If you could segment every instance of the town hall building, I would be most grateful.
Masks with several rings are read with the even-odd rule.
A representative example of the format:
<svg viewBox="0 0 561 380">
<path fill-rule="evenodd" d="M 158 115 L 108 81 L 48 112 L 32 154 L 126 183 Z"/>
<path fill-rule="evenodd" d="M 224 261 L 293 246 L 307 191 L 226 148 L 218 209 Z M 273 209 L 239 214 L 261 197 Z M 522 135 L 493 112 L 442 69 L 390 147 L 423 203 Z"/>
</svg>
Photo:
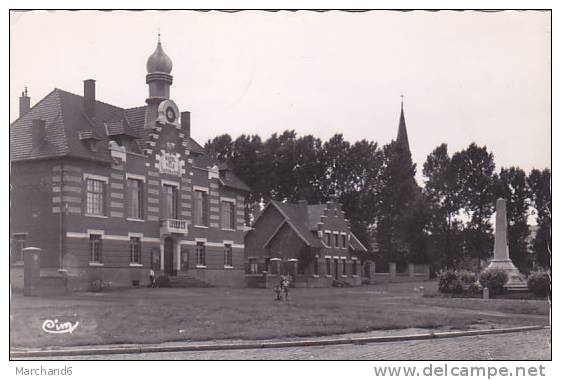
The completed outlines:
<svg viewBox="0 0 561 380">
<path fill-rule="evenodd" d="M 31 246 L 41 248 L 41 270 L 66 276 L 69 289 L 87 289 L 93 286 L 144 286 L 148 284 L 150 268 L 159 274 L 187 282 L 218 286 L 244 286 L 244 200 L 250 189 L 226 165 L 213 160 L 191 136 L 190 112 L 181 110 L 170 96 L 172 61 L 165 53 L 158 38 L 157 47 L 146 63 L 148 92 L 145 106 L 126 109 L 96 100 L 95 80 L 85 80 L 83 96 L 55 89 L 31 108 L 27 89 L 20 98 L 20 117 L 10 125 L 11 213 L 10 221 L 12 278 L 17 280 L 22 273 L 23 248 Z"/>
</svg>

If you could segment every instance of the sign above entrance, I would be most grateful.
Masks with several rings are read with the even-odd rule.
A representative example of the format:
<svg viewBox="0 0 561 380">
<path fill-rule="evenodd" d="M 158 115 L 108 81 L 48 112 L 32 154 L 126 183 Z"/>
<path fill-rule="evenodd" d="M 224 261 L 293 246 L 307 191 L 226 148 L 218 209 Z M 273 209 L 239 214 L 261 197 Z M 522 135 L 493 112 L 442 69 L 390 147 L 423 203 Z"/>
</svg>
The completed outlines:
<svg viewBox="0 0 561 380">
<path fill-rule="evenodd" d="M 181 160 L 181 156 L 179 153 L 171 152 L 162 149 L 160 154 L 156 154 L 156 166 L 161 174 L 166 174 L 181 177 L 185 172 L 184 166 L 185 164 L 184 160 Z"/>
</svg>

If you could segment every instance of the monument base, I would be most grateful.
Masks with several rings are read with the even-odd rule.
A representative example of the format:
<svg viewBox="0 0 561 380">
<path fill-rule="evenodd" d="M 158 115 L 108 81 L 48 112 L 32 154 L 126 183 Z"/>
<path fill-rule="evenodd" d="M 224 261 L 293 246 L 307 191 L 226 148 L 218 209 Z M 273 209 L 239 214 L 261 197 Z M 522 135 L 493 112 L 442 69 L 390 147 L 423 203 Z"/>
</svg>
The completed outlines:
<svg viewBox="0 0 561 380">
<path fill-rule="evenodd" d="M 502 260 L 492 259 L 487 269 L 494 269 L 501 270 L 507 273 L 508 277 L 507 284 L 504 286 L 509 290 L 527 290 L 527 284 L 524 278 L 517 268 L 510 259 Z"/>
</svg>

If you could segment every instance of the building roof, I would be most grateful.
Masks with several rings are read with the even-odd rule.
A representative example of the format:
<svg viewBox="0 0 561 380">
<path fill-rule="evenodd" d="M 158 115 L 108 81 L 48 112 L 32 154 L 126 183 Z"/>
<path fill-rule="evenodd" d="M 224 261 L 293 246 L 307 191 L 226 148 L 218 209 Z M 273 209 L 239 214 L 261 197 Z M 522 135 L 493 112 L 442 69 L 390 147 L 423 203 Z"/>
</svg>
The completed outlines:
<svg viewBox="0 0 561 380">
<path fill-rule="evenodd" d="M 83 97 L 60 89 L 55 88 L 26 113 L 11 124 L 9 137 L 10 161 L 18 161 L 61 157 L 65 156 L 111 163 L 112 159 L 108 146 L 111 137 L 117 135 L 126 135 L 135 139 L 141 149 L 145 149 L 152 129 L 144 127 L 146 106 L 125 109 L 96 100 L 95 105 L 95 118 L 88 117 L 84 111 Z M 194 165 L 206 169 L 215 165 L 200 145 L 190 137 L 187 138 L 188 148 L 193 154 Z M 45 140 L 42 145 L 33 150 L 31 129 L 33 119 L 45 119 Z M 250 190 L 246 184 L 232 173 L 224 183 L 226 186 L 244 191 Z M 84 142 L 87 138 L 99 141 L 97 150 L 92 152 Z"/>
<path fill-rule="evenodd" d="M 313 232 L 318 223 L 323 212 L 327 208 L 326 204 L 307 205 L 306 203 L 284 203 L 272 200 L 268 203 L 266 207 L 275 207 L 281 214 L 284 218 L 284 222 L 288 224 L 300 237 L 308 246 L 320 248 L 325 246 L 319 237 Z M 349 240 L 349 246 L 353 249 L 367 251 L 363 244 L 357 239 L 355 235 L 351 233 Z M 265 210 L 260 215 L 264 215 Z"/>
<path fill-rule="evenodd" d="M 308 246 L 321 248 L 323 245 L 321 241 L 316 235 L 312 233 L 308 227 L 307 218 L 307 205 L 305 204 L 284 203 L 276 201 L 271 201 L 270 204 L 276 207 L 284 217 L 286 221 Z"/>
<path fill-rule="evenodd" d="M 147 61 L 146 68 L 148 73 L 163 73 L 170 74 L 172 70 L 173 66 L 171 58 L 164 52 L 159 35 L 156 50 L 149 57 Z"/>
</svg>

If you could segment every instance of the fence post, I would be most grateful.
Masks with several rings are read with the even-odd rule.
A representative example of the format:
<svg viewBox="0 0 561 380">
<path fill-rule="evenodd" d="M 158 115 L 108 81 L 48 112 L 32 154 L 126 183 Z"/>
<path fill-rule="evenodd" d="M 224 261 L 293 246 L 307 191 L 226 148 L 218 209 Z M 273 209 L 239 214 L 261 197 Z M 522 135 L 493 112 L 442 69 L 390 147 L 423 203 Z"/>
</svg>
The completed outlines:
<svg viewBox="0 0 561 380">
<path fill-rule="evenodd" d="M 394 262 L 390 262 L 389 265 L 390 276 L 391 278 L 395 278 L 396 276 L 396 263 Z"/>
</svg>

